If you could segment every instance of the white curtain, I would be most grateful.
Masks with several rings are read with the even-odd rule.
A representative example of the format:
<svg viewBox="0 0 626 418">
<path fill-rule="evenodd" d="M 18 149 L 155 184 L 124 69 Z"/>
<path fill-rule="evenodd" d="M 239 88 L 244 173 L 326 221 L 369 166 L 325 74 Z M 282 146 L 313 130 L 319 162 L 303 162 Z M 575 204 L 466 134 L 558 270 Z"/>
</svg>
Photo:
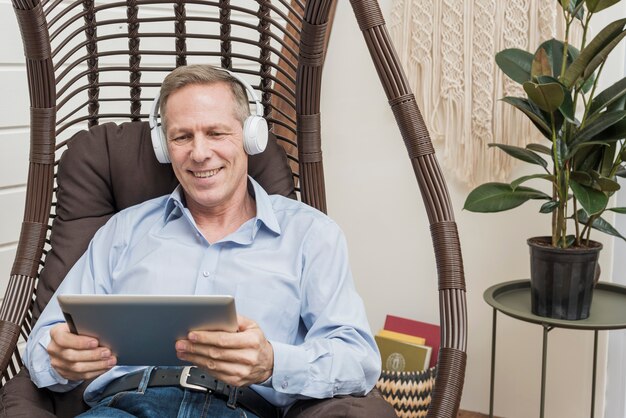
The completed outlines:
<svg viewBox="0 0 626 418">
<path fill-rule="evenodd" d="M 471 187 L 486 181 L 503 181 L 508 178 L 513 161 L 501 151 L 486 146 L 491 142 L 522 146 L 529 143 L 545 141 L 522 113 L 499 100 L 505 96 L 525 96 L 523 90 L 500 71 L 494 59 L 496 53 L 507 48 L 519 48 L 533 52 L 544 41 L 554 37 L 562 39 L 563 26 L 560 7 L 555 0 L 394 0 L 389 28 L 433 140 L 442 142 L 444 156 L 440 156 L 447 173 Z"/>
</svg>

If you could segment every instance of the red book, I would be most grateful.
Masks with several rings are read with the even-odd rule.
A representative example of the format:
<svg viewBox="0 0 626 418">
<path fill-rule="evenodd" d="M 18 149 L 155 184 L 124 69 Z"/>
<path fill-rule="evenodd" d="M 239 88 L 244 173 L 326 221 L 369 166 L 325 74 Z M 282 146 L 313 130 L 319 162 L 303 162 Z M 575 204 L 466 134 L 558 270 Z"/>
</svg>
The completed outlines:
<svg viewBox="0 0 626 418">
<path fill-rule="evenodd" d="M 430 367 L 434 367 L 437 363 L 438 353 L 440 345 L 440 326 L 423 322 L 390 315 L 387 315 L 383 329 L 406 334 L 418 337 L 422 337 L 426 339 L 425 345 L 432 347 L 432 353 L 430 363 Z"/>
</svg>

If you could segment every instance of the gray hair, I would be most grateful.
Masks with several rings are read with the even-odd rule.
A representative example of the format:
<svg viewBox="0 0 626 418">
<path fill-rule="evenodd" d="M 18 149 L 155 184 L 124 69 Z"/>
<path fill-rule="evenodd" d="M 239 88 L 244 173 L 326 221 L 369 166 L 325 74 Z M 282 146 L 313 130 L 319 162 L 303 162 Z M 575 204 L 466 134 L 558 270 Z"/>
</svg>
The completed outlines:
<svg viewBox="0 0 626 418">
<path fill-rule="evenodd" d="M 166 130 L 166 108 L 169 97 L 172 93 L 180 89 L 189 85 L 208 85 L 218 83 L 225 83 L 229 85 L 235 101 L 235 115 L 239 121 L 243 124 L 246 118 L 250 115 L 250 111 L 247 93 L 243 85 L 234 77 L 229 73 L 221 69 L 208 65 L 197 65 L 180 66 L 166 76 L 161 87 L 159 103 L 160 107 L 161 123 L 165 132 Z"/>
</svg>

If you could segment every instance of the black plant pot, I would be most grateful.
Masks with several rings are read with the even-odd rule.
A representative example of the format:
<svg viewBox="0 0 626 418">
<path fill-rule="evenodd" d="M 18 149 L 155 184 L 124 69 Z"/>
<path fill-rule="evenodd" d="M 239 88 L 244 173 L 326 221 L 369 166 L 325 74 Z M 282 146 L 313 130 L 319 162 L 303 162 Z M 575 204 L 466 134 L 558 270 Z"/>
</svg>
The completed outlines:
<svg viewBox="0 0 626 418">
<path fill-rule="evenodd" d="M 536 237 L 526 240 L 530 248 L 531 270 L 531 305 L 532 313 L 536 315 L 558 319 L 575 320 L 588 318 L 592 297 L 592 293 L 596 280 L 596 269 L 599 253 L 603 245 L 592 240 L 589 247 L 584 247 L 563 249 L 551 247 L 551 237 Z"/>
</svg>

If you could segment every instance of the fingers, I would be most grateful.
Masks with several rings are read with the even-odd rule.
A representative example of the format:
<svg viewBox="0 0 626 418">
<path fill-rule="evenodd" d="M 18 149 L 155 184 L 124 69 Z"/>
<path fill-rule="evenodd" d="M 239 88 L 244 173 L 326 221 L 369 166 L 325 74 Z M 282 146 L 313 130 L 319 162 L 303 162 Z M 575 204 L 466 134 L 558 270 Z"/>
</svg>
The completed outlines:
<svg viewBox="0 0 626 418">
<path fill-rule="evenodd" d="M 51 366 L 63 377 L 69 380 L 81 380 L 90 379 L 104 373 L 116 364 L 117 360 L 108 348 L 98 346 L 98 341 L 91 337 L 76 335 L 70 333 L 66 324 L 60 324 L 53 327 L 50 332 L 51 340 L 48 345 L 47 350 L 50 356 Z"/>
<path fill-rule="evenodd" d="M 178 358 L 190 362 L 208 370 L 215 377 L 233 385 L 242 386 L 265 381 L 271 376 L 273 369 L 273 348 L 262 331 L 255 322 L 243 317 L 238 317 L 240 333 L 198 331 L 190 332 L 187 340 L 176 341 L 176 349 Z"/>
<path fill-rule="evenodd" d="M 257 323 L 250 319 L 241 315 L 237 315 L 238 325 L 239 331 L 241 332 L 246 330 L 255 328 L 259 328 Z"/>
<path fill-rule="evenodd" d="M 178 353 L 180 359 L 191 363 L 203 369 L 207 370 L 210 375 L 224 382 L 233 386 L 247 386 L 267 380 L 272 375 L 272 370 L 260 364 L 246 364 L 243 362 L 235 362 L 215 360 L 198 354 L 188 353 Z"/>
<path fill-rule="evenodd" d="M 64 348 L 83 349 L 92 349 L 98 347 L 98 340 L 92 337 L 78 335 L 71 333 L 67 324 L 65 323 L 60 323 L 51 328 L 50 333 L 51 339 L 59 346 Z"/>
<path fill-rule="evenodd" d="M 188 335 L 189 341 L 206 345 L 224 348 L 247 348 L 256 346 L 265 340 L 264 334 L 255 322 L 238 314 L 238 326 L 239 332 L 235 333 L 231 332 L 213 331 L 191 331 Z"/>
</svg>

